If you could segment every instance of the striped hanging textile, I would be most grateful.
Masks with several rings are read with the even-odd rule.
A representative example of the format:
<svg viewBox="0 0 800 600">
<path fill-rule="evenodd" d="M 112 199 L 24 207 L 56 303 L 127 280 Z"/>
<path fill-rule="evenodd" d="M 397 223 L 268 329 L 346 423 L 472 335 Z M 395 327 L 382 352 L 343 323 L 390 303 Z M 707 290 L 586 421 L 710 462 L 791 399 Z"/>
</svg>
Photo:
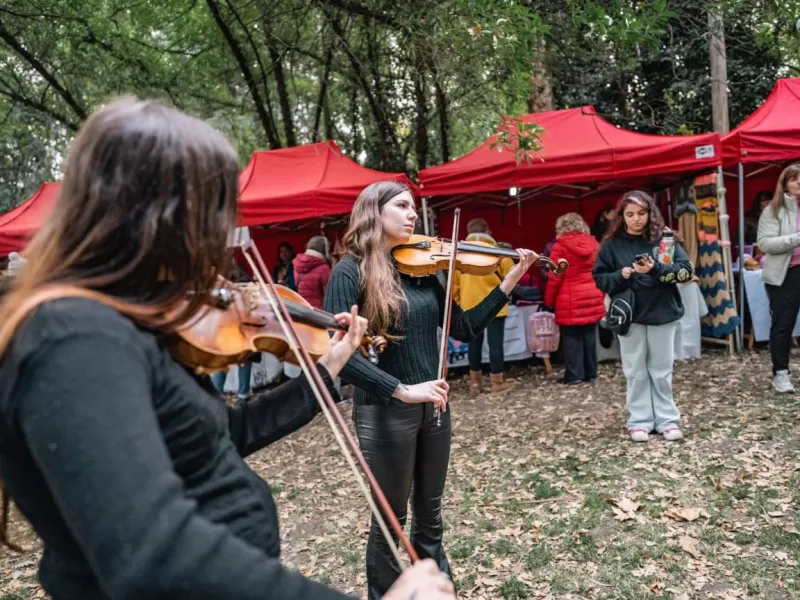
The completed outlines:
<svg viewBox="0 0 800 600">
<path fill-rule="evenodd" d="M 703 337 L 723 338 L 733 333 L 740 323 L 740 318 L 735 309 L 725 276 L 721 245 L 719 241 L 719 216 L 716 179 L 716 175 L 712 175 L 696 177 L 694 184 L 694 193 L 697 212 L 698 261 L 695 271 L 700 280 L 700 287 L 708 309 L 708 314 L 701 319 L 701 329 Z"/>
</svg>

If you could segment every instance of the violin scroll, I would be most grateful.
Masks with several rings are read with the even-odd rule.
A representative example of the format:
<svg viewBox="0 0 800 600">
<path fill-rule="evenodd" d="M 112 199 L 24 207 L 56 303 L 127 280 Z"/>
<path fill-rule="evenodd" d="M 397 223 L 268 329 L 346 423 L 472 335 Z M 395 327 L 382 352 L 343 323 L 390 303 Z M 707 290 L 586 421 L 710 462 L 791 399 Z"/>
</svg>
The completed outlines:
<svg viewBox="0 0 800 600">
<path fill-rule="evenodd" d="M 371 362 L 377 365 L 379 361 L 378 355 L 382 353 L 385 350 L 387 343 L 386 339 L 382 336 L 375 336 L 371 337 L 366 337 L 365 342 L 360 348 L 363 355 Z"/>
<path fill-rule="evenodd" d="M 534 263 L 536 266 L 543 267 L 557 275 L 561 275 L 568 269 L 569 265 L 567 259 L 560 258 L 557 262 L 546 256 L 538 255 Z"/>
</svg>

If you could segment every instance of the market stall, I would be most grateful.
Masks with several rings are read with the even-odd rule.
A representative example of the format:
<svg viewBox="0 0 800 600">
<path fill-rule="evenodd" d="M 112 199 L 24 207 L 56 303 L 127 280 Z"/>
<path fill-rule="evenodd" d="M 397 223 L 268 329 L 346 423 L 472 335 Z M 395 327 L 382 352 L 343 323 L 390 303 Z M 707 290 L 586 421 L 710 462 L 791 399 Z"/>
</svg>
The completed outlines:
<svg viewBox="0 0 800 600">
<path fill-rule="evenodd" d="M 61 190 L 61 182 L 47 182 L 42 184 L 30 198 L 12 210 L 0 215 L 0 256 L 5 256 L 14 251 L 21 251 L 29 240 L 40 228 L 49 214 Z"/>
</svg>

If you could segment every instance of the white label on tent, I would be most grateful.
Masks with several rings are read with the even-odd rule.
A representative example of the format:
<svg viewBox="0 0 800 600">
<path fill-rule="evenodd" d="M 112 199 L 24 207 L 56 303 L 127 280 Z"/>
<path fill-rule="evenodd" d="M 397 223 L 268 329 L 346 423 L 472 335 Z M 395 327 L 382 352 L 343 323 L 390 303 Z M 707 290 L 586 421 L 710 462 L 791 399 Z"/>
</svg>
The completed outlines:
<svg viewBox="0 0 800 600">
<path fill-rule="evenodd" d="M 708 144 L 710 145 L 699 146 L 695 148 L 696 159 L 700 160 L 701 159 L 713 158 L 715 154 L 715 150 L 713 144 Z"/>
</svg>

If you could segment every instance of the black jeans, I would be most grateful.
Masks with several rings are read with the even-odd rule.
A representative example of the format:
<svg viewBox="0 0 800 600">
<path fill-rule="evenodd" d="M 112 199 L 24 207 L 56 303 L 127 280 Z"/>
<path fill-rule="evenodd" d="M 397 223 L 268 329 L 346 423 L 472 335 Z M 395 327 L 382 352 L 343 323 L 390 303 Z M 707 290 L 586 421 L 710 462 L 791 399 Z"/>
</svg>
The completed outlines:
<svg viewBox="0 0 800 600">
<path fill-rule="evenodd" d="M 564 382 L 581 381 L 588 381 L 596 378 L 597 374 L 596 329 L 595 323 L 590 325 L 560 326 L 560 333 L 562 340 L 562 347 L 565 364 Z"/>
<path fill-rule="evenodd" d="M 504 369 L 504 339 L 505 317 L 497 317 L 490 322 L 486 329 L 486 334 L 488 337 L 488 341 L 490 360 L 490 372 L 494 374 L 503 373 Z M 484 336 L 484 332 L 482 331 L 468 344 L 468 358 L 470 370 L 475 371 L 481 370 L 482 358 L 482 351 Z"/>
<path fill-rule="evenodd" d="M 789 267 L 785 280 L 781 286 L 765 285 L 766 291 L 769 299 L 771 315 L 771 324 L 769 344 L 773 367 L 773 376 L 777 371 L 789 370 L 790 353 L 792 344 L 792 335 L 800 306 L 800 266 Z"/>
<path fill-rule="evenodd" d="M 450 567 L 443 548 L 442 498 L 449 461 L 451 438 L 450 406 L 441 416 L 441 425 L 437 426 L 431 402 L 422 404 L 358 405 L 354 406 L 354 419 L 361 449 L 378 483 L 401 524 L 405 525 L 409 498 L 411 496 L 412 520 L 410 541 L 420 557 L 434 559 L 444 573 L 451 577 Z M 369 600 L 380 600 L 402 572 L 373 516 L 366 552 L 366 565 Z"/>
</svg>

